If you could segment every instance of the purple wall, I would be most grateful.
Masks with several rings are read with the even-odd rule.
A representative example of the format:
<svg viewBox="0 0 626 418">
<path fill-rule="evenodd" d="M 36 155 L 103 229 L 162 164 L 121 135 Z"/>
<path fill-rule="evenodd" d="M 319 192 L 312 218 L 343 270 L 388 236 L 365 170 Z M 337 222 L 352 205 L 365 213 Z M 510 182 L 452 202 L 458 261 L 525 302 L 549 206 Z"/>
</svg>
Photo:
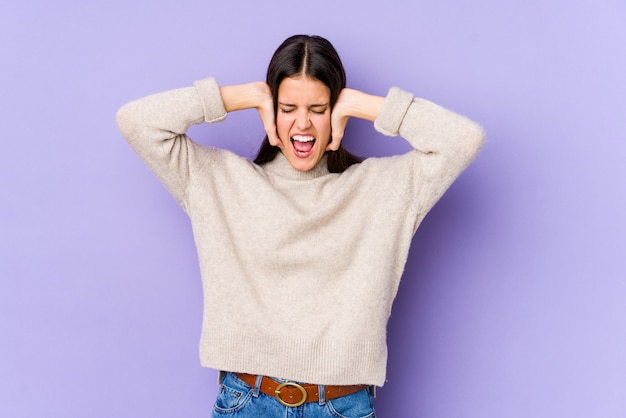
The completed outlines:
<svg viewBox="0 0 626 418">
<path fill-rule="evenodd" d="M 0 417 L 208 417 L 216 391 L 216 374 L 199 366 L 197 350 L 201 316 L 201 290 L 194 245 L 186 216 L 120 137 L 113 119 L 118 107 L 131 99 L 165 89 L 189 85 L 195 80 L 213 74 L 223 85 L 261 79 L 273 48 L 292 33 L 321 33 L 335 44 L 346 64 L 350 86 L 381 95 L 394 84 L 474 118 L 484 126 L 489 137 L 483 152 L 429 215 L 415 239 L 389 327 L 390 360 L 387 385 L 378 392 L 377 409 L 381 417 L 493 418 L 626 417 L 626 185 L 626 6 L 622 0 L 570 1 L 349 1 L 323 0 L 310 3 L 111 0 L 105 1 L 18 1 L 0 3 L 0 126 L 3 133 L 0 176 Z M 211 142 L 250 156 L 263 133 L 256 113 L 232 114 L 223 125 L 193 129 L 200 140 L 213 136 L 241 139 Z M 382 138 L 366 123 L 353 120 L 346 141 L 353 151 L 370 156 L 406 151 L 404 141 Z"/>
</svg>

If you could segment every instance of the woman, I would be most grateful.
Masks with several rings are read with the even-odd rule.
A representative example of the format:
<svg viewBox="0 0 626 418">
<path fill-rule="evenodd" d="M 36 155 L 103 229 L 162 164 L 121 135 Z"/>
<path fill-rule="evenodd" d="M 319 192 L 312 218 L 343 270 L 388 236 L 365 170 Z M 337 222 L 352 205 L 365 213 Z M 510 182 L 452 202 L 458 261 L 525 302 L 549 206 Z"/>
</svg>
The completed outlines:
<svg viewBox="0 0 626 418">
<path fill-rule="evenodd" d="M 266 82 L 220 87 L 213 78 L 197 81 L 193 86 L 154 95 L 126 104 L 118 113 L 118 124 L 126 139 L 157 175 L 191 219 L 203 278 L 204 310 L 200 349 L 201 365 L 220 370 L 221 390 L 214 408 L 214 416 L 262 417 L 285 416 L 285 409 L 305 417 L 374 417 L 370 388 L 384 385 L 387 359 L 386 326 L 414 232 L 426 214 L 477 153 L 484 139 L 481 128 L 467 119 L 394 87 L 385 98 L 346 88 L 345 71 L 333 46 L 321 37 L 299 35 L 287 39 L 276 51 L 269 65 Z M 267 134 L 254 163 L 225 150 L 198 145 L 184 134 L 191 124 L 221 122 L 229 112 L 257 108 Z M 372 121 L 376 130 L 390 136 L 401 135 L 415 148 L 405 155 L 359 160 L 341 146 L 344 129 L 350 116 Z"/>
</svg>

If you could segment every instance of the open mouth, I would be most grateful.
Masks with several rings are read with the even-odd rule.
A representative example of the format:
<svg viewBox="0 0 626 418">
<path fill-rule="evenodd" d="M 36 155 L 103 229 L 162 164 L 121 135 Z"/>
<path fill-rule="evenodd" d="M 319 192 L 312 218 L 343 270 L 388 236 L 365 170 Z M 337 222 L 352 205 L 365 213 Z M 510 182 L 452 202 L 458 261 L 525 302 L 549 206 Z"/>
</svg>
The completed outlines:
<svg viewBox="0 0 626 418">
<path fill-rule="evenodd" d="M 291 139 L 295 155 L 302 158 L 310 156 L 317 138 L 309 135 L 294 135 Z"/>
</svg>

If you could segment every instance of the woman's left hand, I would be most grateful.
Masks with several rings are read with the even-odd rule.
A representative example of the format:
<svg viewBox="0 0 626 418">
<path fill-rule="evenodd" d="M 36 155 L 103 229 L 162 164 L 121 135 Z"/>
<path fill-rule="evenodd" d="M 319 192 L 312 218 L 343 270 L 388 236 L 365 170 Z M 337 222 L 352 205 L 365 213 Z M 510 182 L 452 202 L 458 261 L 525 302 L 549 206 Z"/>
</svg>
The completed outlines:
<svg viewBox="0 0 626 418">
<path fill-rule="evenodd" d="M 384 100 L 383 97 L 371 95 L 354 89 L 344 88 L 341 92 L 331 114 L 331 140 L 325 150 L 334 151 L 339 150 L 344 134 L 347 123 L 350 117 L 356 117 L 374 122 L 377 117 Z"/>
<path fill-rule="evenodd" d="M 346 125 L 351 115 L 350 112 L 350 101 L 353 90 L 344 88 L 339 95 L 331 114 L 331 140 L 325 150 L 332 151 L 337 151 L 339 148 L 344 135 Z"/>
</svg>

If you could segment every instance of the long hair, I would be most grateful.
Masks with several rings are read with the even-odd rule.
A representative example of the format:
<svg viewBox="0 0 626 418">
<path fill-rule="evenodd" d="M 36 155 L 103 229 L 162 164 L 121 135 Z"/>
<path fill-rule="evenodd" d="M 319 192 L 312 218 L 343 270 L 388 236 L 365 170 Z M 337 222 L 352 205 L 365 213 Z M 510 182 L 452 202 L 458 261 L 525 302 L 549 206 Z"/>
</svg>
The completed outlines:
<svg viewBox="0 0 626 418">
<path fill-rule="evenodd" d="M 327 86 L 330 91 L 330 106 L 332 110 L 342 90 L 346 85 L 346 78 L 345 71 L 339 56 L 335 49 L 329 41 L 319 36 L 299 35 L 294 35 L 283 42 L 275 52 L 268 66 L 266 81 L 272 93 L 275 115 L 278 110 L 278 89 L 284 78 L 303 74 L 310 78 L 318 80 Z M 346 170 L 350 165 L 361 162 L 362 158 L 352 155 L 341 145 L 337 151 L 326 151 L 329 172 L 340 173 Z M 272 146 L 266 136 L 262 143 L 254 162 L 259 165 L 273 160 L 280 151 L 278 147 Z"/>
</svg>

